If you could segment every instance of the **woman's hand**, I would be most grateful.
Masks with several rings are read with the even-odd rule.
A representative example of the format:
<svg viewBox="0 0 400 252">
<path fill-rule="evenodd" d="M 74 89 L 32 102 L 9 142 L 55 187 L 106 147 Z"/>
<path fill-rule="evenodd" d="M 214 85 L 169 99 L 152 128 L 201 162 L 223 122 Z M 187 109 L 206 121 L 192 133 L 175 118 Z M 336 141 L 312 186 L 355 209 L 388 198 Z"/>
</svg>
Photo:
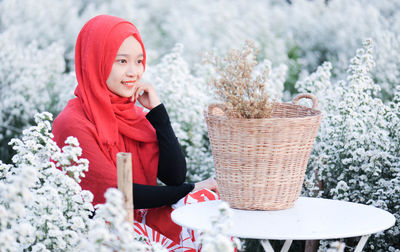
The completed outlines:
<svg viewBox="0 0 400 252">
<path fill-rule="evenodd" d="M 136 82 L 134 87 L 133 94 L 131 98 L 131 101 L 135 102 L 137 100 L 144 107 L 150 110 L 157 106 L 161 103 L 155 89 L 152 84 L 143 82 Z"/>
<path fill-rule="evenodd" d="M 219 192 L 217 183 L 215 179 L 213 178 L 209 178 L 201 182 L 195 183 L 195 187 L 194 187 L 193 191 L 197 191 L 203 189 L 208 189 L 215 192 L 219 195 Z"/>
</svg>

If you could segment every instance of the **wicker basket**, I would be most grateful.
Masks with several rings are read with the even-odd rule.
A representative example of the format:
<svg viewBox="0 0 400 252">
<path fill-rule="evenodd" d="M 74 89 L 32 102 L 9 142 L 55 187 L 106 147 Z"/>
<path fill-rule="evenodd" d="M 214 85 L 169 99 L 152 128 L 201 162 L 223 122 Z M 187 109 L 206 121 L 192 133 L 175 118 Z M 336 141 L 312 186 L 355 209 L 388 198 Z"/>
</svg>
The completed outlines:
<svg viewBox="0 0 400 252">
<path fill-rule="evenodd" d="M 293 103 L 274 103 L 272 118 L 255 119 L 227 118 L 221 108 L 222 104 L 212 104 L 206 109 L 205 114 L 215 167 L 216 177 L 219 188 L 221 199 L 228 202 L 231 207 L 239 209 L 266 210 L 278 210 L 292 207 L 299 196 L 302 186 L 309 157 L 321 120 L 321 112 L 317 110 L 317 100 L 312 94 L 302 94 L 294 98 Z M 312 99 L 314 107 L 310 108 L 295 104 L 302 98 Z"/>
</svg>

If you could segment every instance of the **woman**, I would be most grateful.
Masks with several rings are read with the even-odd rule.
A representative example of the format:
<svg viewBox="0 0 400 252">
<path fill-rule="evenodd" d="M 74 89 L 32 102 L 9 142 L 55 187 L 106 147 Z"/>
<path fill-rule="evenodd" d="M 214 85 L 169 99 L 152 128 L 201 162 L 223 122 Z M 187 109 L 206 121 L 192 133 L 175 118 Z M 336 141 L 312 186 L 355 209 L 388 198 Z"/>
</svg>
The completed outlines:
<svg viewBox="0 0 400 252">
<path fill-rule="evenodd" d="M 89 169 L 81 183 L 82 188 L 91 191 L 94 195 L 93 205 L 105 202 L 104 193 L 109 187 L 117 187 L 116 156 L 117 152 L 132 152 L 134 203 L 135 208 L 144 210 L 135 210 L 137 232 L 146 233 L 144 228 L 152 228 L 172 240 L 168 248 L 183 246 L 183 240 L 189 240 L 183 234 L 182 228 L 171 221 L 170 216 L 173 204 L 193 191 L 208 189 L 218 193 L 217 184 L 213 178 L 195 184 L 185 183 L 186 171 L 185 158 L 170 123 L 168 115 L 152 84 L 140 82 L 146 64 L 146 53 L 139 33 L 133 24 L 120 18 L 106 15 L 100 15 L 88 21 L 82 29 L 77 40 L 75 52 L 76 73 L 78 85 L 75 91 L 76 98 L 69 101 L 66 107 L 55 120 L 53 126 L 54 139 L 61 148 L 69 135 L 77 137 L 83 152 L 82 157 L 89 159 Z M 139 107 L 135 105 L 136 101 L 149 110 L 147 114 Z M 157 178 L 167 185 L 157 187 Z M 210 190 L 204 193 L 210 195 Z M 190 237 L 192 241 L 196 238 Z"/>
</svg>

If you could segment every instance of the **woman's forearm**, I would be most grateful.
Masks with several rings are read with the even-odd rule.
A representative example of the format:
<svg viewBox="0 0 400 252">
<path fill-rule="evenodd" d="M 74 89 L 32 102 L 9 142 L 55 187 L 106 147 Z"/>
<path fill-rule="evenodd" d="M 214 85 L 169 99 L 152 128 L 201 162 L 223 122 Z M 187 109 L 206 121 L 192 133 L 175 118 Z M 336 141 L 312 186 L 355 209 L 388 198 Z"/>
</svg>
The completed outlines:
<svg viewBox="0 0 400 252">
<path fill-rule="evenodd" d="M 163 104 L 161 104 L 154 108 L 148 113 L 146 117 L 153 126 L 155 128 L 159 145 L 159 154 L 158 177 L 162 182 L 168 185 L 180 185 L 185 182 L 187 169 L 185 157 L 177 138 L 176 137 L 171 125 L 168 114 Z"/>
<path fill-rule="evenodd" d="M 190 183 L 185 183 L 178 186 L 153 186 L 137 184 L 133 183 L 134 207 L 136 209 L 149 208 L 153 208 L 162 206 L 167 205 L 172 205 L 192 191 L 194 187 L 194 185 Z"/>
</svg>

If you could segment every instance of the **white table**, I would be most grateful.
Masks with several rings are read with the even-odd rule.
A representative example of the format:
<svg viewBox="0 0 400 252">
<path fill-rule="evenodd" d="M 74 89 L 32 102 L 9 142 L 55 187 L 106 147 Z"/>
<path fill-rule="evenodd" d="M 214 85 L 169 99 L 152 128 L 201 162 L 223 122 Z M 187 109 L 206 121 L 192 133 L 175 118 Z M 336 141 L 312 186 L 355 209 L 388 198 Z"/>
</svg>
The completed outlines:
<svg viewBox="0 0 400 252">
<path fill-rule="evenodd" d="M 288 251 L 293 240 L 309 240 L 332 239 L 362 236 L 354 252 L 361 251 L 370 235 L 387 229 L 395 224 L 395 217 L 390 213 L 372 206 L 341 201 L 317 198 L 300 197 L 293 208 L 275 211 L 254 211 L 233 209 L 232 222 L 233 225 L 228 235 L 243 238 L 262 239 L 261 243 L 266 251 L 274 251 L 268 240 L 286 240 L 281 251 Z M 211 228 L 211 217 L 219 215 L 218 206 L 222 201 L 209 201 L 200 203 L 183 206 L 173 211 L 171 215 L 173 221 L 179 225 L 188 227 L 193 229 L 204 230 Z"/>
</svg>

